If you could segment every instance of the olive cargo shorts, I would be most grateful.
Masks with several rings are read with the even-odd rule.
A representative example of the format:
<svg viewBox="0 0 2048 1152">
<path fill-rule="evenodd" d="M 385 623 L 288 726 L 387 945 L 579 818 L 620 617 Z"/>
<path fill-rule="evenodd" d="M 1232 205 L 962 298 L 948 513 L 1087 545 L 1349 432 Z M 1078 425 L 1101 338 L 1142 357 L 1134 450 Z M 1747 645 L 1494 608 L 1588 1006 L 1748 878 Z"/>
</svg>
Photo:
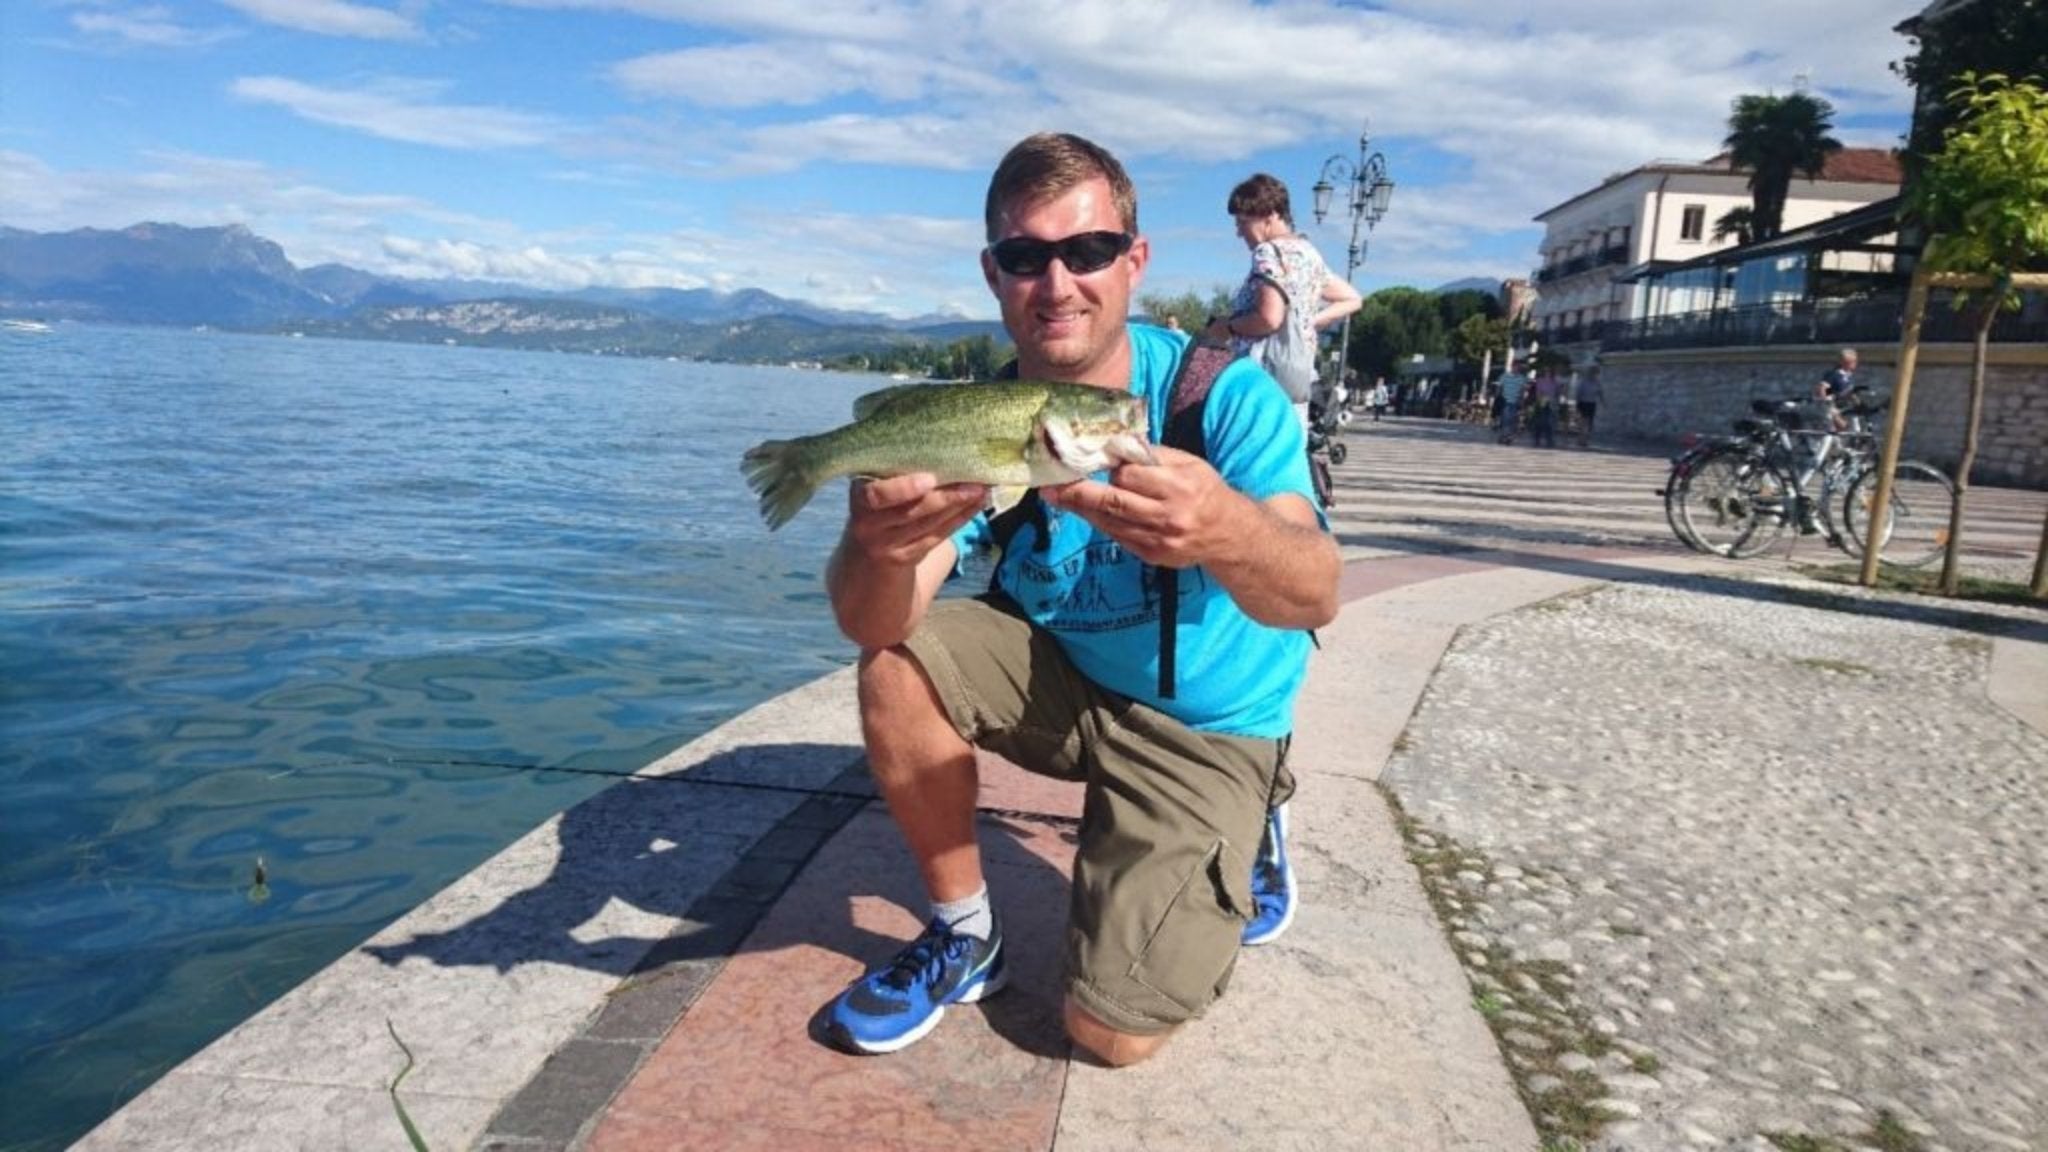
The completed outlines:
<svg viewBox="0 0 2048 1152">
<path fill-rule="evenodd" d="M 922 666 L 957 731 L 968 741 L 1039 774 L 1086 784 L 1065 956 L 1069 994 L 1092 1015 L 1121 1032 L 1155 1035 L 1202 1014 L 1227 987 L 1245 922 L 1254 913 L 1249 877 L 1270 805 L 1293 791 L 1281 741 L 1196 732 L 1163 713 L 1095 686 L 1072 667 L 1052 636 L 1021 618 L 1005 598 L 939 600 L 905 646 Z"/>
</svg>

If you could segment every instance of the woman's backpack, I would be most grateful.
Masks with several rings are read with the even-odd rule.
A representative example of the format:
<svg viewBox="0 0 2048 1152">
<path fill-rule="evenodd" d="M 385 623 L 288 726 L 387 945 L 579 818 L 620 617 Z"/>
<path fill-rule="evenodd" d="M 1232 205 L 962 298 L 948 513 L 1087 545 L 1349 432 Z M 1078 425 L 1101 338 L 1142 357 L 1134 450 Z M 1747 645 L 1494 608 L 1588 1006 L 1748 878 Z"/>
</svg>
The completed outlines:
<svg viewBox="0 0 2048 1152">
<path fill-rule="evenodd" d="M 1292 402 L 1297 404 L 1308 403 L 1316 379 L 1315 356 L 1317 344 L 1297 315 L 1301 303 L 1289 298 L 1285 315 L 1279 329 L 1249 346 L 1248 351 L 1282 387 Z M 1276 255 L 1284 266 L 1289 254 L 1283 246 L 1275 245 Z M 1287 289 L 1276 285 L 1285 297 Z"/>
</svg>

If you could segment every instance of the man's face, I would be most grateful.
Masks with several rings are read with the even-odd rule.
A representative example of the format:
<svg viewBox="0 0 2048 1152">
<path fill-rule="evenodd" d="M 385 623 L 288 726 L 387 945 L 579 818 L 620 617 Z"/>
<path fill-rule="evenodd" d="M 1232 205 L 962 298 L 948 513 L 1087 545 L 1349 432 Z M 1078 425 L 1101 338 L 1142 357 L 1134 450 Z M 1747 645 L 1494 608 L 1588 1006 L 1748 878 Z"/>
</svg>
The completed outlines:
<svg viewBox="0 0 2048 1152">
<path fill-rule="evenodd" d="M 1141 236 L 1126 253 L 1095 272 L 1077 275 L 1056 258 L 1038 275 L 1014 275 L 1002 271 L 986 249 L 982 256 L 984 275 L 1001 308 L 1004 323 L 1018 349 L 1020 375 L 1126 388 L 1129 383 L 1130 359 L 1125 325 L 1131 299 L 1150 255 L 1147 243 Z M 996 240 L 1019 236 L 1055 242 L 1085 232 L 1123 230 L 1107 180 L 1097 177 L 1043 202 L 1011 205 L 1002 217 Z"/>
</svg>

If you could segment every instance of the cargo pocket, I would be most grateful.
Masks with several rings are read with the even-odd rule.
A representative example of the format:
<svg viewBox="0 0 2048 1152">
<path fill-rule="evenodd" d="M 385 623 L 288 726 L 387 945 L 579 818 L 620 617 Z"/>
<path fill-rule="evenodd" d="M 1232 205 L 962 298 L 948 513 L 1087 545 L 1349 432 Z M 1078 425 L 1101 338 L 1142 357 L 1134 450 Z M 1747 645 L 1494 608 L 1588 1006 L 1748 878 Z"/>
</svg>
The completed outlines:
<svg viewBox="0 0 2048 1152">
<path fill-rule="evenodd" d="M 1130 978 L 1180 1009 L 1186 1020 L 1200 1015 L 1224 990 L 1236 958 L 1243 929 L 1254 907 L 1250 889 L 1250 862 L 1226 841 L 1219 838 L 1203 853 L 1192 870 L 1185 875 L 1132 965 Z"/>
</svg>

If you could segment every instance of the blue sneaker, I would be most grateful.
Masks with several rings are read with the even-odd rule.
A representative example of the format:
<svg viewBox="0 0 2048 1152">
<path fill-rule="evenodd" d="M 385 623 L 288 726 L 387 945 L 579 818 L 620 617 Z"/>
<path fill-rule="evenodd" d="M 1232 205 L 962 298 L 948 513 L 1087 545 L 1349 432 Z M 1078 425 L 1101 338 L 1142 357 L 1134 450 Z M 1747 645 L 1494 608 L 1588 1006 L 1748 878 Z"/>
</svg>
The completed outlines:
<svg viewBox="0 0 2048 1152">
<path fill-rule="evenodd" d="M 919 936 L 888 962 L 849 986 L 831 1005 L 826 1033 L 835 1045 L 855 1054 L 881 1054 L 901 1050 L 933 1030 L 950 1004 L 975 1002 L 1003 988 L 1006 978 L 999 923 L 986 941 L 953 932 L 949 924 L 935 918 Z"/>
<path fill-rule="evenodd" d="M 1270 943 L 1284 933 L 1291 924 L 1297 905 L 1297 895 L 1291 868 L 1286 855 L 1287 822 L 1286 805 L 1282 804 L 1270 810 L 1265 833 L 1252 868 L 1251 886 L 1255 907 L 1254 915 L 1245 926 L 1241 939 L 1243 946 L 1255 946 Z"/>
</svg>

